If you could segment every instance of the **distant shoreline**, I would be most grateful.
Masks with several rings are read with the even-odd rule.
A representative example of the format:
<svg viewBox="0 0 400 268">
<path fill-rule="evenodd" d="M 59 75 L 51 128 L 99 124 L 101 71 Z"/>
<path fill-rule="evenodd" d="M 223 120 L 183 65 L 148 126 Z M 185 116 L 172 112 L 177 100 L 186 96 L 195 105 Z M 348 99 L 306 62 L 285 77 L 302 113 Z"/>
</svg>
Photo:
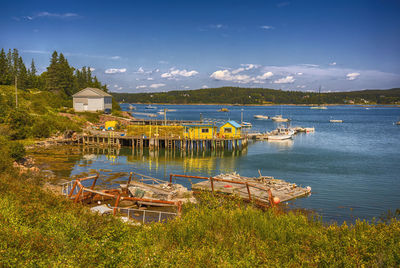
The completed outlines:
<svg viewBox="0 0 400 268">
<path fill-rule="evenodd" d="M 133 104 L 138 105 L 136 104 L 147 105 L 210 105 L 231 106 L 276 106 L 280 105 L 285 106 L 303 106 L 307 107 L 318 106 L 317 104 L 237 104 L 215 103 L 191 103 L 185 104 L 179 103 L 181 104 L 171 103 L 118 103 L 121 104 Z M 320 106 L 328 106 L 326 107 L 335 106 L 364 106 L 368 107 L 375 106 L 396 107 L 400 107 L 400 104 L 325 104 Z"/>
</svg>

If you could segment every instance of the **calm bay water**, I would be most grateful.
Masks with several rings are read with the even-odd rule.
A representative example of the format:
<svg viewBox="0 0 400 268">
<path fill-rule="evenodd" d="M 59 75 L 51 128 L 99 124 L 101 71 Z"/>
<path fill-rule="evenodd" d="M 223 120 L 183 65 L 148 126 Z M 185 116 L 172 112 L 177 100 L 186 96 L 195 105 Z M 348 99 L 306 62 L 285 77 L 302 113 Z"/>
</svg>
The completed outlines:
<svg viewBox="0 0 400 268">
<path fill-rule="evenodd" d="M 113 154 L 98 154 L 89 161 L 84 159 L 75 164 L 71 175 L 89 171 L 91 169 L 109 169 L 115 172 L 123 172 L 134 171 L 162 179 L 168 179 L 170 173 L 210 176 L 235 171 L 245 176 L 258 176 L 258 169 L 264 175 L 268 175 L 304 186 L 312 186 L 312 196 L 290 202 L 293 206 L 313 210 L 322 215 L 325 221 L 353 221 L 358 218 L 370 220 L 386 212 L 400 207 L 400 127 L 394 124 L 400 117 L 400 107 L 378 107 L 338 106 L 330 107 L 326 110 L 312 110 L 308 107 L 296 106 L 250 106 L 246 107 L 236 106 L 229 106 L 230 113 L 216 112 L 223 106 L 215 105 L 157 105 L 158 109 L 167 107 L 178 111 L 166 113 L 169 119 L 199 120 L 201 112 L 203 117 L 225 120 L 229 119 L 240 121 L 242 109 L 244 120 L 253 124 L 251 131 L 270 131 L 278 126 L 272 121 L 254 120 L 252 115 L 261 114 L 272 116 L 278 114 L 292 118 L 292 126 L 315 127 L 315 133 L 296 135 L 292 141 L 276 143 L 266 142 L 250 142 L 248 148 L 242 152 L 206 152 L 183 154 L 179 152 L 166 152 L 162 150 L 158 153 L 145 151 L 141 154 L 124 147 Z M 136 105 L 138 112 L 156 112 L 144 109 L 144 105 Z M 115 180 L 109 178 L 106 183 L 116 183 L 127 178 L 124 176 Z M 342 119 L 343 123 L 334 124 L 329 122 L 330 119 Z M 127 105 L 122 105 L 124 110 L 128 109 Z"/>
</svg>

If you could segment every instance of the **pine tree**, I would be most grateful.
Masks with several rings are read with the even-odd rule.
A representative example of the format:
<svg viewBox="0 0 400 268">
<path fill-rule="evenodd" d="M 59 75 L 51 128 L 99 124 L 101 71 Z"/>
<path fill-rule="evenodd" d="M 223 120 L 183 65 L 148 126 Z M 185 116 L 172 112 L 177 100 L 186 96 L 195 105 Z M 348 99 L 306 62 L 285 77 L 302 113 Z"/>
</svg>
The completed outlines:
<svg viewBox="0 0 400 268">
<path fill-rule="evenodd" d="M 19 57 L 17 61 L 17 65 L 15 69 L 17 70 L 17 72 L 16 74 L 18 78 L 18 88 L 25 89 L 27 88 L 27 81 L 28 79 L 27 70 L 22 58 L 23 57 Z"/>
<path fill-rule="evenodd" d="M 74 86 L 74 68 L 69 66 L 69 64 L 62 53 L 60 53 L 59 58 L 59 63 L 58 61 L 59 66 L 58 71 L 58 80 L 60 88 L 69 96 L 73 95 L 76 91 L 76 90 Z"/>
<path fill-rule="evenodd" d="M 28 77 L 27 88 L 37 88 L 37 79 L 36 72 L 37 72 L 34 61 L 32 58 L 31 66 L 29 70 L 28 71 Z"/>
<path fill-rule="evenodd" d="M 0 84 L 2 85 L 6 85 L 8 82 L 8 73 L 7 58 L 4 50 L 2 47 L 0 54 Z"/>
<path fill-rule="evenodd" d="M 47 67 L 46 82 L 46 90 L 50 90 L 48 91 L 55 90 L 59 90 L 58 83 L 58 55 L 57 51 L 54 51 L 52 55 L 49 67 Z"/>
</svg>

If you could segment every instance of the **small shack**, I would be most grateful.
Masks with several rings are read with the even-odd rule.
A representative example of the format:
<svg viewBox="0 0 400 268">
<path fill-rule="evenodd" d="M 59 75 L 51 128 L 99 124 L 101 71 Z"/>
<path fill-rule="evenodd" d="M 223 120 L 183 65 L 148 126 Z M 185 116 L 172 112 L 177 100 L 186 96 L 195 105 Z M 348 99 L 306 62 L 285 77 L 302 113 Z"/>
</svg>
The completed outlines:
<svg viewBox="0 0 400 268">
<path fill-rule="evenodd" d="M 219 137 L 222 138 L 240 138 L 241 136 L 241 125 L 236 122 L 232 120 L 229 121 L 219 126 Z"/>
<path fill-rule="evenodd" d="M 97 88 L 86 88 L 78 92 L 73 95 L 73 106 L 74 110 L 78 112 L 89 111 L 103 111 L 107 109 L 112 109 L 112 96 L 109 94 Z"/>
<path fill-rule="evenodd" d="M 187 139 L 213 139 L 217 134 L 217 128 L 215 125 L 211 124 L 186 124 L 188 125 L 183 125 L 184 127 L 184 137 Z"/>
</svg>

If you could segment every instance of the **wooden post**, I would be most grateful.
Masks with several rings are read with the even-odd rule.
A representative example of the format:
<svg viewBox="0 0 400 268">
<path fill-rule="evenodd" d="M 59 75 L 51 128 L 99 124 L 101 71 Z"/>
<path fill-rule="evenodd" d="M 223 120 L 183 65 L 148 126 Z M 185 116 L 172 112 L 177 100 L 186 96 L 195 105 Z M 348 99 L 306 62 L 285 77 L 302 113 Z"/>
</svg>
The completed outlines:
<svg viewBox="0 0 400 268">
<path fill-rule="evenodd" d="M 172 184 L 172 177 L 173 177 L 171 173 L 170 175 L 170 181 L 169 186 L 173 185 Z"/>
<path fill-rule="evenodd" d="M 99 174 L 97 174 L 92 184 L 91 189 L 94 190 L 95 185 L 99 176 Z"/>
<path fill-rule="evenodd" d="M 210 181 L 212 190 L 212 194 L 214 195 L 214 188 L 213 177 L 210 177 Z"/>
<path fill-rule="evenodd" d="M 115 217 L 117 209 L 116 207 L 118 207 L 121 196 L 121 194 L 119 194 L 117 198 L 114 206 L 113 214 Z"/>
<path fill-rule="evenodd" d="M 252 200 L 251 195 L 250 189 L 247 181 L 246 184 L 247 189 L 248 193 L 250 202 Z"/>
<path fill-rule="evenodd" d="M 130 172 L 130 176 L 129 177 L 127 186 L 129 187 L 132 177 L 132 172 Z"/>
<path fill-rule="evenodd" d="M 76 179 L 75 181 L 71 190 L 71 191 L 68 196 L 70 198 L 72 195 L 76 187 L 77 183 Z"/>
</svg>

